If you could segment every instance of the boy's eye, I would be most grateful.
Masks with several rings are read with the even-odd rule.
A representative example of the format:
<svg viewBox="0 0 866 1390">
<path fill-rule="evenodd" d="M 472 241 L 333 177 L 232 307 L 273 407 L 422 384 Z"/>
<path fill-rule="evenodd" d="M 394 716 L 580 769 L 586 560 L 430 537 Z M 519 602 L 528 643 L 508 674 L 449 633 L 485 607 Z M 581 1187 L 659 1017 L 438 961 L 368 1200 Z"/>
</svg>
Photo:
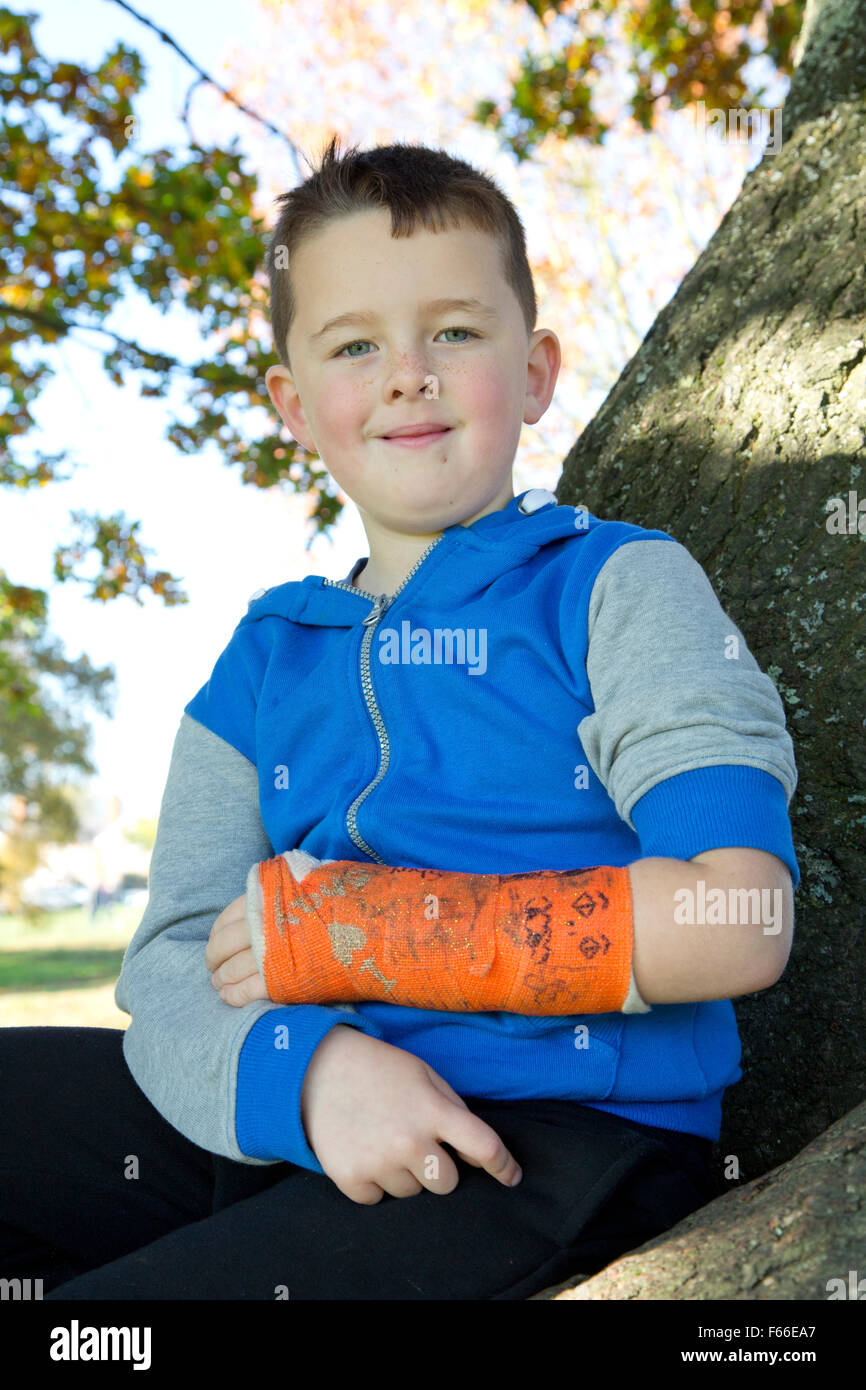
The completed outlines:
<svg viewBox="0 0 866 1390">
<path fill-rule="evenodd" d="M 355 340 L 345 345 L 334 354 L 335 358 L 341 356 L 350 348 L 368 343 L 371 340 Z M 471 337 L 477 337 L 480 335 L 473 331 L 464 328 L 452 327 L 440 331 L 443 333 L 456 333 L 467 334 Z M 349 354 L 350 358 L 357 358 L 359 354 Z M 368 354 L 360 354 L 363 356 Z"/>
</svg>

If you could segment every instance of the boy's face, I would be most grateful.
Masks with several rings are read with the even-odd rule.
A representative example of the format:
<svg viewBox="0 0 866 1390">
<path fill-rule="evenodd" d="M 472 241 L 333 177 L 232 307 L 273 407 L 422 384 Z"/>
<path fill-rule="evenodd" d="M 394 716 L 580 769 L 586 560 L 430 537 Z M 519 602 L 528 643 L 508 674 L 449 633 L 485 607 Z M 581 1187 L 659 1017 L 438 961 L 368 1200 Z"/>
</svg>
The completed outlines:
<svg viewBox="0 0 866 1390">
<path fill-rule="evenodd" d="M 488 235 L 470 226 L 433 233 L 421 227 L 409 238 L 390 237 L 390 211 L 377 207 L 332 221 L 296 252 L 291 271 L 297 311 L 287 340 L 292 369 L 273 365 L 265 376 L 271 399 L 295 439 L 320 455 L 330 474 L 377 530 L 429 536 L 453 524 L 466 524 L 505 505 L 513 495 L 511 475 L 522 422 L 536 423 L 550 403 L 561 359 L 558 338 L 549 330 L 537 330 L 529 338 L 518 300 L 501 273 L 498 244 Z M 447 428 L 421 446 L 408 447 L 382 437 L 398 427 L 430 422 Z M 428 300 L 478 298 L 489 312 L 460 308 L 426 310 Z M 334 316 L 367 312 L 371 318 L 320 331 Z"/>
</svg>

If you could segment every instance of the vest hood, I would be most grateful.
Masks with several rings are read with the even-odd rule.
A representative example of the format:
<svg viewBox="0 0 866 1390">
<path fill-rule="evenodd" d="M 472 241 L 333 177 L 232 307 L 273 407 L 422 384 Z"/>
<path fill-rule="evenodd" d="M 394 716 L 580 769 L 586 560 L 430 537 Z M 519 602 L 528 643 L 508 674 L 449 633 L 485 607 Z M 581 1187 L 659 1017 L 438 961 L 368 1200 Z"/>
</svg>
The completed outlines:
<svg viewBox="0 0 866 1390">
<path fill-rule="evenodd" d="M 540 548 L 567 538 L 588 538 L 602 526 L 611 527 L 584 508 L 558 503 L 554 494 L 546 489 L 529 489 L 512 498 L 501 510 L 485 515 L 467 527 L 458 523 L 446 528 L 421 557 L 425 569 L 424 584 L 428 573 L 437 573 L 436 602 L 444 607 L 470 598 L 473 592 L 483 590 L 500 575 L 527 562 Z M 369 611 L 357 600 L 367 592 L 344 581 L 330 581 L 316 574 L 299 581 L 290 581 L 252 596 L 247 613 L 239 622 L 238 627 L 268 616 L 277 616 L 310 626 L 351 627 L 363 621 Z M 389 599 L 393 602 L 419 567 L 414 568 Z M 456 563 L 462 556 L 472 560 L 470 565 Z M 350 573 L 355 574 L 363 562 L 358 560 Z"/>
</svg>

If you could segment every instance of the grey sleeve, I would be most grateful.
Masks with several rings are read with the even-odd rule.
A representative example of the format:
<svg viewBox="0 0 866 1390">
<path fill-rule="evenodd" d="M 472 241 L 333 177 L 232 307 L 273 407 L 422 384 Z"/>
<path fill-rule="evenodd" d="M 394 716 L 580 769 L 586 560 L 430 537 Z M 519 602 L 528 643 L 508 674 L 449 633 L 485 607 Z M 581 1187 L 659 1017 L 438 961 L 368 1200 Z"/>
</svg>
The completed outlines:
<svg viewBox="0 0 866 1390">
<path fill-rule="evenodd" d="M 660 781 L 686 771 L 715 765 L 746 764 L 765 770 L 782 782 L 789 803 L 798 781 L 792 740 L 786 729 L 784 708 L 776 687 L 750 654 L 743 634 L 724 611 L 704 570 L 685 547 L 674 541 L 639 539 L 622 544 L 605 562 L 595 580 L 589 601 L 586 667 L 595 709 L 577 725 L 582 744 L 594 771 L 609 793 L 621 818 L 634 828 L 629 815 L 636 802 Z"/>
<path fill-rule="evenodd" d="M 263 999 L 238 1008 L 226 1006 L 211 984 L 203 953 L 215 919 L 230 902 L 244 893 L 249 866 L 274 855 L 260 818 L 257 768 L 230 744 L 184 713 L 176 733 L 149 872 L 149 899 L 141 921 L 125 953 L 114 997 L 118 1008 L 132 1016 L 123 1041 L 124 1057 L 135 1080 L 152 1104 L 182 1135 L 207 1151 L 250 1165 L 268 1162 L 245 1155 L 236 1144 L 235 1117 L 238 1058 L 249 1030 L 266 1011 L 285 1007 Z"/>
</svg>

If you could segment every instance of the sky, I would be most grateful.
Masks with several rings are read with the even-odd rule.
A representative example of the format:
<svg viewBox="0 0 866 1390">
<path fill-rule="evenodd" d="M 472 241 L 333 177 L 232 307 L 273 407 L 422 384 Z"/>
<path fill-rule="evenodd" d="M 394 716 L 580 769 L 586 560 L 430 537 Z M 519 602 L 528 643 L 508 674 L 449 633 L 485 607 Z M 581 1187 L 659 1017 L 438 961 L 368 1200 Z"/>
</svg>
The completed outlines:
<svg viewBox="0 0 866 1390">
<path fill-rule="evenodd" d="M 124 822 L 157 816 L 181 711 L 206 680 L 255 591 L 316 573 L 339 580 L 368 548 L 357 510 L 349 500 L 331 537 L 317 537 L 308 550 L 307 500 L 288 493 L 245 486 L 224 465 L 214 444 L 197 456 L 182 455 L 164 439 L 165 403 L 141 398 L 135 386 L 116 388 L 105 377 L 92 344 L 105 341 L 92 334 L 89 345 L 65 343 L 56 353 L 57 374 L 33 408 L 39 426 L 27 438 L 27 448 L 53 452 L 68 446 L 79 465 L 71 479 L 28 492 L 6 490 L 0 498 L 0 561 L 14 582 L 47 589 L 51 628 L 73 660 L 86 653 L 95 666 L 113 665 L 117 675 L 114 712 L 109 719 L 82 707 L 92 731 L 91 758 L 99 771 L 91 786 L 100 809 L 119 796 Z M 139 51 L 146 65 L 146 87 L 136 106 L 143 148 L 183 146 L 187 134 L 178 116 L 194 74 L 177 54 L 112 0 L 34 0 L 36 44 L 47 57 L 96 64 L 119 39 Z M 140 606 L 125 597 L 103 604 L 87 599 L 85 585 L 54 582 L 50 563 L 55 546 L 71 536 L 69 513 L 77 508 L 138 519 L 150 566 L 171 571 L 189 596 L 188 604 L 169 608 L 147 591 Z M 161 26 L 217 80 L 226 80 L 223 64 L 242 30 L 245 43 L 250 35 L 250 8 L 241 0 L 211 0 L 181 5 L 164 0 L 138 0 L 135 7 Z M 199 341 L 194 319 L 178 308 L 165 317 L 136 297 L 113 314 L 111 328 L 156 349 L 167 340 L 180 355 L 198 353 Z M 220 100 L 200 86 L 192 99 L 193 125 L 202 140 L 212 138 L 208 118 Z M 515 472 L 515 493 L 531 486 L 555 488 L 562 466 L 554 453 L 548 471 Z M 239 112 L 233 126 L 244 148 L 255 151 L 259 129 Z M 532 236 L 532 207 L 520 208 Z M 217 124 L 224 132 L 227 108 L 221 106 Z"/>
</svg>

